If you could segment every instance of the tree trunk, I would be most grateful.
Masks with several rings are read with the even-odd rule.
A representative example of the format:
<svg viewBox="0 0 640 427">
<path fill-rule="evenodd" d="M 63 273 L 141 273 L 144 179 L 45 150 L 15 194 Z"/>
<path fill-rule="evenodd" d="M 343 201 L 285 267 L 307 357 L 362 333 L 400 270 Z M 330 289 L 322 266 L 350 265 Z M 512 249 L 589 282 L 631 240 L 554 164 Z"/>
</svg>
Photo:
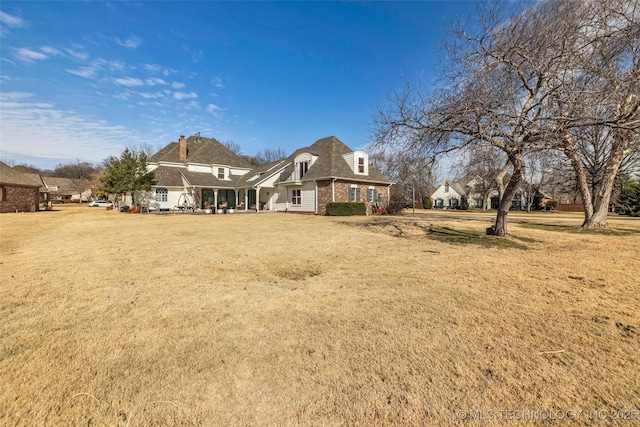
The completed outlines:
<svg viewBox="0 0 640 427">
<path fill-rule="evenodd" d="M 487 191 L 483 193 L 482 204 L 482 210 L 483 212 L 489 209 L 489 191 Z"/>
<path fill-rule="evenodd" d="M 594 188 L 592 206 L 593 206 L 591 215 L 585 218 L 582 228 L 587 229 L 606 228 L 608 224 L 607 218 L 610 200 L 617 174 L 624 155 L 624 135 L 618 130 L 614 135 L 610 154 L 606 164 L 605 171 L 602 181 Z"/>
<path fill-rule="evenodd" d="M 583 201 L 585 219 L 583 225 L 587 223 L 593 215 L 593 207 L 590 188 L 588 184 L 587 177 L 582 161 L 579 156 L 574 145 L 572 136 L 568 132 L 563 135 L 563 147 L 565 155 L 568 157 L 576 175 L 577 182 L 579 191 Z"/>
<path fill-rule="evenodd" d="M 506 187 L 500 200 L 494 228 L 494 235 L 502 237 L 507 236 L 507 216 L 512 204 L 512 201 L 516 193 L 524 175 L 524 161 L 520 155 L 515 156 L 510 156 L 509 162 L 513 165 L 513 173 Z M 508 169 L 505 164 L 503 170 Z"/>
<path fill-rule="evenodd" d="M 495 177 L 495 181 L 497 186 L 499 200 L 502 200 L 505 190 L 504 182 L 504 178 L 509 170 L 511 169 L 512 165 L 511 161 L 508 159 L 502 169 L 497 173 Z"/>
</svg>

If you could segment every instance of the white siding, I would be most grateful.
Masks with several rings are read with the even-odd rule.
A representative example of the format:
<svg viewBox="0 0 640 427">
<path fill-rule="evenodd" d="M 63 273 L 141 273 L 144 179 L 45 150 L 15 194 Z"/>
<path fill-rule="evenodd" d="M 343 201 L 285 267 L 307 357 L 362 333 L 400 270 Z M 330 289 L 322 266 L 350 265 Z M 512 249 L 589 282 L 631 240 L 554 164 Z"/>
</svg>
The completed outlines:
<svg viewBox="0 0 640 427">
<path fill-rule="evenodd" d="M 246 169 L 232 168 L 230 168 L 230 174 L 233 175 L 240 175 L 240 176 L 244 175 L 250 171 Z"/>
<path fill-rule="evenodd" d="M 459 204 L 461 199 L 461 195 L 447 182 L 445 182 L 438 187 L 434 193 L 432 193 L 431 198 L 434 202 L 434 207 L 436 207 L 436 200 L 440 199 L 443 200 L 442 207 L 450 207 L 450 200 L 457 199 Z M 445 192 L 445 185 L 449 185 L 449 191 Z"/>
<path fill-rule="evenodd" d="M 344 154 L 343 157 L 350 167 L 355 174 L 362 175 L 368 175 L 368 154 L 363 151 L 356 151 L 350 153 Z M 359 172 L 359 161 L 360 157 L 364 159 L 364 172 Z"/>
<path fill-rule="evenodd" d="M 212 170 L 211 166 L 201 165 L 188 164 L 187 166 L 187 170 L 191 172 L 199 172 L 210 173 L 213 171 Z M 216 167 L 215 172 L 217 175 L 217 169 Z"/>
<path fill-rule="evenodd" d="M 281 185 L 276 188 L 277 195 L 274 208 L 279 211 L 289 210 L 287 211 L 311 212 L 315 212 L 316 206 L 316 189 L 315 182 L 311 181 L 312 182 L 306 182 L 300 186 L 285 186 Z M 291 201 L 292 201 L 291 195 L 293 190 L 301 190 L 301 205 L 292 205 Z"/>
</svg>

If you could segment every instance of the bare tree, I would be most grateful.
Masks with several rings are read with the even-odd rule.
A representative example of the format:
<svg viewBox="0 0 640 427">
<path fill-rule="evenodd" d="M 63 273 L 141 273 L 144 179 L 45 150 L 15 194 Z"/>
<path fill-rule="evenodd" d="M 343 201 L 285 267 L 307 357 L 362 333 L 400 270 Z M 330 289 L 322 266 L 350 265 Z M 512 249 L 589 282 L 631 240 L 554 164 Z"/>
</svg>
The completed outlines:
<svg viewBox="0 0 640 427">
<path fill-rule="evenodd" d="M 502 172 L 505 176 L 510 168 L 511 174 L 501 198 L 494 226 L 494 233 L 499 236 L 507 235 L 507 215 L 525 172 L 524 156 L 529 152 L 538 150 L 546 135 L 545 128 L 540 126 L 545 111 L 543 107 L 548 93 L 547 77 L 558 64 L 556 56 L 563 53 L 556 36 L 556 23 L 549 18 L 554 14 L 553 4 L 543 3 L 536 7 L 524 10 L 505 21 L 502 17 L 500 9 L 488 8 L 483 11 L 480 29 L 477 34 L 468 34 L 461 29 L 453 32 L 454 39 L 446 46 L 449 67 L 444 71 L 442 88 L 432 95 L 422 85 L 412 86 L 407 83 L 404 92 L 397 92 L 390 100 L 390 106 L 381 108 L 375 118 L 375 143 L 379 145 L 406 145 L 408 149 L 434 156 L 479 144 L 488 144 L 502 151 L 510 164 Z"/>
<path fill-rule="evenodd" d="M 482 12 L 480 30 L 475 34 L 454 30 L 452 40 L 446 47 L 448 69 L 444 71 L 443 87 L 432 95 L 424 87 L 407 85 L 406 89 L 390 98 L 390 107 L 380 108 L 375 120 L 377 145 L 393 144 L 436 156 L 472 145 L 487 143 L 501 150 L 511 163 L 512 172 L 501 199 L 494 228 L 497 235 L 506 235 L 506 219 L 511 200 L 526 172 L 525 156 L 536 151 L 552 149 L 561 150 L 571 162 L 585 206 L 584 228 L 606 226 L 607 210 L 614 180 L 624 160 L 640 150 L 640 7 L 637 1 L 613 0 L 576 2 L 568 0 L 559 0 L 539 3 L 510 15 L 503 14 L 491 4 Z M 585 132 L 598 130 L 599 150 L 599 178 L 595 187 L 589 188 L 585 153 L 592 153 L 596 145 L 584 143 Z"/>
<path fill-rule="evenodd" d="M 63 164 L 58 164 L 54 169 L 54 176 L 58 177 L 67 178 L 71 181 L 74 191 L 78 192 L 79 196 L 79 203 L 82 203 L 83 193 L 91 187 L 98 174 L 100 168 L 88 162 L 80 162 L 78 159 L 75 163 Z"/>
<path fill-rule="evenodd" d="M 258 159 L 263 163 L 268 163 L 284 159 L 288 157 L 288 155 L 284 149 L 280 148 L 267 148 L 260 151 L 256 154 L 257 159 Z"/>
<path fill-rule="evenodd" d="M 422 200 L 426 196 L 430 196 L 435 189 L 436 180 L 434 159 L 417 156 L 409 152 L 385 152 L 381 151 L 372 153 L 369 158 L 373 166 L 399 186 L 414 190 L 418 200 Z"/>
<path fill-rule="evenodd" d="M 480 143 L 465 147 L 454 166 L 462 172 L 460 177 L 466 177 L 472 194 L 480 196 L 481 202 L 481 208 L 483 211 L 490 208 L 489 200 L 490 194 L 497 189 L 500 199 L 504 191 L 504 178 L 511 168 L 511 164 L 501 150 L 489 144 L 485 144 Z"/>
<path fill-rule="evenodd" d="M 234 141 L 232 139 L 222 142 L 223 147 L 224 146 L 234 153 L 238 155 L 242 153 L 242 148 L 239 144 Z"/>
</svg>

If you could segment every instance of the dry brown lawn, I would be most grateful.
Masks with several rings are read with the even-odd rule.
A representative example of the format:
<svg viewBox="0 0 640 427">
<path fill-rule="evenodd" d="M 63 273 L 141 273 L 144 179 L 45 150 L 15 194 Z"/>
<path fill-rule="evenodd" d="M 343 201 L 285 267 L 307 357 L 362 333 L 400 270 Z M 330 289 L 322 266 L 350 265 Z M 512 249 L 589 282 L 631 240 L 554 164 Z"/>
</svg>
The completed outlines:
<svg viewBox="0 0 640 427">
<path fill-rule="evenodd" d="M 640 220 L 612 217 L 613 233 L 574 232 L 582 219 L 578 214 L 510 214 L 511 247 L 502 247 L 500 238 L 480 237 L 492 218 L 491 214 L 423 212 L 395 217 L 332 218 L 285 214 L 181 215 L 134 215 L 81 206 L 61 206 L 54 212 L 0 215 L 0 426 L 312 425 L 586 425 L 598 418 L 596 425 L 640 426 Z M 466 244 L 448 244 L 441 230 L 478 234 Z"/>
</svg>

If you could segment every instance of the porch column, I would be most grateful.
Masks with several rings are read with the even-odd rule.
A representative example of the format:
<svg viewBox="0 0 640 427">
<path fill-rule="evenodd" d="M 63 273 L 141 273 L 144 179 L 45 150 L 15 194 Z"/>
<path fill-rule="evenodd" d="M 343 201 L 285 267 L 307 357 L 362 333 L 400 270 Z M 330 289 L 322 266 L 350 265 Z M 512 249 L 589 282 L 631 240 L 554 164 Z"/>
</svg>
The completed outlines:
<svg viewBox="0 0 640 427">
<path fill-rule="evenodd" d="M 218 206 L 217 197 L 217 193 L 218 193 L 217 189 L 214 188 L 213 190 L 214 192 L 214 212 L 218 213 L 217 212 Z"/>
<path fill-rule="evenodd" d="M 260 186 L 256 187 L 256 211 L 257 213 L 260 212 Z"/>
<path fill-rule="evenodd" d="M 246 213 L 248 210 L 248 189 L 245 189 L 244 196 L 244 209 Z"/>
</svg>

